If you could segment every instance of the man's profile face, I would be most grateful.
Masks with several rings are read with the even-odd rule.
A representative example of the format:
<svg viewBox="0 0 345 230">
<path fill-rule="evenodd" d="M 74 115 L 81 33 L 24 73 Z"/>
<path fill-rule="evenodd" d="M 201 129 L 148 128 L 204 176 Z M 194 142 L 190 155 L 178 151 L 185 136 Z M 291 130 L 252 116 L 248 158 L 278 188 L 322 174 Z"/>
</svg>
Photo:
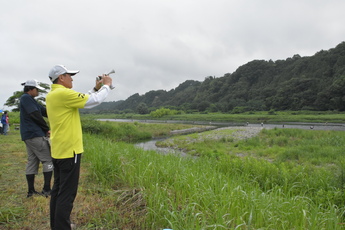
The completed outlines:
<svg viewBox="0 0 345 230">
<path fill-rule="evenodd" d="M 38 88 L 34 88 L 32 89 L 27 92 L 30 96 L 35 97 L 39 95 Z"/>
<path fill-rule="evenodd" d="M 38 88 L 34 88 L 33 91 L 34 97 L 38 96 L 39 94 L 39 92 Z"/>
<path fill-rule="evenodd" d="M 67 74 L 60 75 L 62 76 L 61 81 L 62 85 L 66 87 L 67 88 L 72 88 L 73 86 L 72 82 L 73 80 L 72 76 L 71 75 L 66 73 Z"/>
</svg>

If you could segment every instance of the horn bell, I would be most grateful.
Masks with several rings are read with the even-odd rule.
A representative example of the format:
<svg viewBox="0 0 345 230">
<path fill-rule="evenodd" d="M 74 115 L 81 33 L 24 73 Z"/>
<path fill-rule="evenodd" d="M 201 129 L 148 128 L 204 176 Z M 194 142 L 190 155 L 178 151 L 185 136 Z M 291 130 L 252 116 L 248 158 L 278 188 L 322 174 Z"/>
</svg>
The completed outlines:
<svg viewBox="0 0 345 230">
<path fill-rule="evenodd" d="M 114 69 L 110 71 L 107 75 L 109 75 L 115 73 L 115 70 Z"/>
</svg>

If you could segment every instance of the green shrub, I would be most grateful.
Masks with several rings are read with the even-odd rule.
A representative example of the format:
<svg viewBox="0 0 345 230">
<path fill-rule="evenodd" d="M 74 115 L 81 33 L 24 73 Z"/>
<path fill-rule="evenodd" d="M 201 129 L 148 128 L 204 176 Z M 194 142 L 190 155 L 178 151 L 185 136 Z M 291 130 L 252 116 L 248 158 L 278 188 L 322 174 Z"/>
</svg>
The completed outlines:
<svg viewBox="0 0 345 230">
<path fill-rule="evenodd" d="M 176 110 L 173 110 L 165 108 L 161 108 L 151 112 L 150 115 L 155 118 L 160 118 L 167 115 L 175 115 L 180 113 Z"/>
</svg>

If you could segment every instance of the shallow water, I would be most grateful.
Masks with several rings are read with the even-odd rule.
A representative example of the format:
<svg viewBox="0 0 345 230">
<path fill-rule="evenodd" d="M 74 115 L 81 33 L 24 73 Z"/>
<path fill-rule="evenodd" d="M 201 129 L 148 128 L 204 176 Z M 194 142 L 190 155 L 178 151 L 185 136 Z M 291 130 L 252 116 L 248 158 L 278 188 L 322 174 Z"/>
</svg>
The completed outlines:
<svg viewBox="0 0 345 230">
<path fill-rule="evenodd" d="M 155 142 L 160 141 L 165 139 L 155 139 L 153 140 L 152 140 L 135 144 L 135 146 L 142 148 L 144 150 L 153 150 L 163 154 L 176 154 L 182 156 L 186 156 L 188 155 L 184 152 L 177 150 L 175 150 L 171 148 L 167 148 L 157 147 Z"/>
</svg>

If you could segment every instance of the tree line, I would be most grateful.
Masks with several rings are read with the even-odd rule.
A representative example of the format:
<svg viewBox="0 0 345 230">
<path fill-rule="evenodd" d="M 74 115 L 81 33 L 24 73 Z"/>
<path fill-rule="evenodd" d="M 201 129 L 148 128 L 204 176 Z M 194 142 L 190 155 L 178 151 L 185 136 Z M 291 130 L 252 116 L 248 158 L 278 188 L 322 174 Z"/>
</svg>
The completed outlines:
<svg viewBox="0 0 345 230">
<path fill-rule="evenodd" d="M 204 81 L 187 80 L 171 91 L 160 90 L 150 91 L 143 95 L 135 94 L 123 101 L 103 103 L 90 112 L 108 112 L 112 113 L 133 112 L 144 114 L 163 107 L 178 110 L 204 112 L 213 112 L 236 113 L 248 111 L 267 111 L 274 110 L 279 111 L 286 110 L 345 111 L 345 42 L 342 42 L 334 48 L 327 50 L 322 50 L 311 56 L 302 57 L 297 54 L 284 60 L 254 60 L 241 66 L 233 73 L 227 73 L 223 76 L 218 78 L 211 76 L 206 77 Z"/>
</svg>

